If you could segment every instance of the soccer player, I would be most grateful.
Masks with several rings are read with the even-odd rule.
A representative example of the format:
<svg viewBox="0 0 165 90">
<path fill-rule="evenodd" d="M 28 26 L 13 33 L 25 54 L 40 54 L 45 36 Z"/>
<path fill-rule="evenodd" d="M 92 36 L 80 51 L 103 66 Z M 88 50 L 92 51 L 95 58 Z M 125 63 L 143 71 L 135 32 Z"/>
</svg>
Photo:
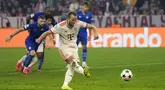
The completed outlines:
<svg viewBox="0 0 165 90">
<path fill-rule="evenodd" d="M 91 32 L 89 29 L 89 36 L 87 39 L 88 34 L 87 33 L 87 28 L 80 28 L 77 38 L 77 42 L 76 42 L 78 46 L 81 41 L 82 49 L 82 67 L 87 68 L 88 68 L 87 63 L 86 65 L 87 51 L 87 43 L 89 39 L 90 41 L 91 37 Z M 83 21 L 89 24 L 93 23 L 92 22 L 92 16 L 91 12 L 88 11 L 89 7 L 89 5 L 86 1 L 83 5 L 82 10 L 80 10 L 76 12 L 77 16 L 77 19 L 81 21 Z"/>
<path fill-rule="evenodd" d="M 87 68 L 84 68 L 84 69 L 77 63 L 79 62 L 78 49 L 76 42 L 77 38 L 77 35 L 80 29 L 80 27 L 82 27 L 90 29 L 94 31 L 94 39 L 98 39 L 98 32 L 96 27 L 90 24 L 88 24 L 84 22 L 77 20 L 77 17 L 75 12 L 69 12 L 66 20 L 61 22 L 60 23 L 56 25 L 48 31 L 42 34 L 42 35 L 35 41 L 39 43 L 44 38 L 48 35 L 53 34 L 51 33 L 59 34 L 59 51 L 63 59 L 67 64 L 68 69 L 65 75 L 65 78 L 63 86 L 60 88 L 63 90 L 73 90 L 68 85 L 72 79 L 74 72 L 75 71 L 86 76 L 88 79 L 91 76 Z"/>
<path fill-rule="evenodd" d="M 39 36 L 40 38 L 40 35 L 46 31 L 48 31 L 50 29 L 48 25 L 46 24 L 45 23 L 45 16 L 39 16 L 38 19 L 38 21 L 31 24 L 28 24 L 26 25 L 22 28 L 21 28 L 12 34 L 8 37 L 7 37 L 5 41 L 8 42 L 16 35 L 21 32 L 24 31 L 28 30 L 29 34 L 26 39 L 25 42 L 26 47 L 29 53 L 28 54 L 24 62 L 23 61 L 23 65 L 26 67 L 23 69 L 23 73 L 26 74 L 30 71 L 32 70 L 27 66 L 31 63 L 31 62 L 36 53 L 36 51 L 38 48 L 38 47 L 42 41 L 38 43 L 35 42 L 35 38 L 36 40 Z"/>
<path fill-rule="evenodd" d="M 18 71 L 22 68 L 20 67 L 23 67 L 23 65 L 21 65 L 25 60 L 27 55 L 24 55 L 21 59 L 17 61 L 16 67 L 16 71 Z M 53 27 L 52 23 L 53 17 L 53 16 L 49 14 L 50 15 L 46 15 L 45 19 L 46 17 L 46 24 L 50 25 L 49 26 L 49 27 Z M 32 62 L 27 66 L 30 68 L 36 64 L 40 59 L 37 59 L 41 57 L 37 57 L 37 55 L 35 55 L 35 56 L 32 60 Z M 42 42 L 39 46 L 37 50 L 37 52 L 43 52 L 44 51 L 45 43 L 43 40 Z M 55 44 L 54 38 L 53 35 L 50 35 L 49 37 L 50 39 L 50 43 L 49 41 L 48 47 L 51 47 L 51 44 L 54 43 Z M 40 61 L 39 68 L 38 66 L 38 71 L 41 71 L 41 67 L 43 63 L 43 61 Z M 26 51 L 27 54 L 30 52 Z"/>
<path fill-rule="evenodd" d="M 34 13 L 29 16 L 26 17 L 27 24 L 29 24 L 31 19 L 35 22 L 37 22 L 39 16 L 44 15 L 46 18 L 46 15 L 50 15 L 51 13 L 50 7 L 46 7 L 44 11 L 45 12 L 38 12 Z M 57 24 L 57 23 L 53 17 L 52 22 L 52 24 L 53 26 Z"/>
<path fill-rule="evenodd" d="M 29 24 L 31 19 L 35 22 L 37 22 L 39 16 L 44 15 L 45 17 L 52 14 L 51 13 L 50 7 L 46 7 L 44 11 L 45 12 L 37 12 L 33 14 L 32 13 L 29 17 L 28 15 L 26 19 L 27 19 L 27 24 Z M 39 46 L 39 50 L 37 50 L 37 55 L 40 60 L 38 68 L 38 71 L 41 71 L 42 70 L 42 66 L 44 61 L 44 51 L 45 47 L 45 43 L 44 40 L 42 44 L 44 45 Z M 57 23 L 53 17 L 51 21 L 52 26 L 56 25 Z M 19 65 L 19 63 L 16 64 Z M 52 38 L 54 38 L 53 36 Z"/>
</svg>

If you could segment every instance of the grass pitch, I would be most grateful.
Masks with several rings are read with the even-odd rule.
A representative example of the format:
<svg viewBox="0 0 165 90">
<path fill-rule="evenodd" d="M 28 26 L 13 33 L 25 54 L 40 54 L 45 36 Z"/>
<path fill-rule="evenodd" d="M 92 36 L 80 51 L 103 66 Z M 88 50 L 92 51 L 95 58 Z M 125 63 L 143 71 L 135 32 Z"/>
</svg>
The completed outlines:
<svg viewBox="0 0 165 90">
<path fill-rule="evenodd" d="M 72 81 L 69 86 L 75 90 L 165 90 L 165 49 L 163 48 L 108 48 L 88 48 L 88 58 L 87 62 L 90 67 L 90 71 L 93 76 L 89 79 L 85 78 L 85 76 L 75 73 Z M 0 90 L 60 90 L 63 83 L 64 77 L 66 70 L 66 65 L 61 58 L 57 49 L 53 49 L 47 50 L 46 48 L 45 57 L 45 61 L 43 67 L 43 71 L 38 73 L 37 68 L 38 64 L 34 66 L 32 72 L 27 75 L 23 75 L 22 73 L 15 71 L 15 67 L 16 61 L 24 55 L 25 49 L 23 48 L 0 48 Z M 131 81 L 123 81 L 120 76 L 120 74 L 123 69 L 130 69 L 133 73 L 133 77 Z M 79 49 L 79 54 L 81 58 L 81 49 Z"/>
</svg>

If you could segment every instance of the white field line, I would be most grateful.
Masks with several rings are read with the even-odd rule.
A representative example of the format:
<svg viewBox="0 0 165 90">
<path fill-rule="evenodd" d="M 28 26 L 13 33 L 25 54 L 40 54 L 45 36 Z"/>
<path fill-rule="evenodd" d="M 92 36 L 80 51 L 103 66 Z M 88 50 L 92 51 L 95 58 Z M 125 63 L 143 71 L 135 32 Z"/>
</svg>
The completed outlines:
<svg viewBox="0 0 165 90">
<path fill-rule="evenodd" d="M 148 65 L 146 66 L 151 65 L 158 65 L 165 64 L 165 63 L 161 62 L 157 63 L 148 63 L 138 64 L 126 65 L 117 65 L 105 66 L 99 67 L 95 67 L 97 70 L 97 68 L 99 69 L 102 68 L 100 69 L 104 68 L 102 69 L 106 68 L 117 67 L 123 67 L 136 66 L 143 66 Z M 92 69 L 93 69 L 93 68 L 92 67 Z"/>
<path fill-rule="evenodd" d="M 126 67 L 126 68 L 130 66 L 143 66 L 147 65 L 145 66 L 152 65 L 161 65 L 165 64 L 165 63 L 161 62 L 157 63 L 147 63 L 139 64 L 125 65 L 113 65 L 109 66 L 95 67 L 90 67 L 90 69 L 103 69 L 106 68 L 104 69 L 108 68 L 119 67 Z M 48 71 L 44 70 L 43 72 L 52 72 L 61 71 L 65 71 L 66 69 L 65 68 L 61 68 L 61 69 L 47 70 Z M 11 72 L 13 73 L 10 72 L 8 73 L 0 73 L 0 75 L 9 75 L 12 74 L 10 75 L 21 74 L 18 72 Z M 32 71 L 32 73 L 33 73 L 33 72 Z"/>
</svg>

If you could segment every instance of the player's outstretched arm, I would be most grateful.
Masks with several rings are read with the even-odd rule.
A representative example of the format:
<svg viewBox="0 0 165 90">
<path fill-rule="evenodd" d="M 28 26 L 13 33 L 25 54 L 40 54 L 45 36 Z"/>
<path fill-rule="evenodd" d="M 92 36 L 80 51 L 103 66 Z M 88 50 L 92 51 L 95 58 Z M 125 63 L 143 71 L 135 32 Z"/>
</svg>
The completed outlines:
<svg viewBox="0 0 165 90">
<path fill-rule="evenodd" d="M 98 39 L 98 30 L 94 25 L 88 24 L 87 25 L 87 26 L 85 27 L 89 29 L 89 35 L 91 35 L 91 33 L 90 31 L 91 29 L 94 33 L 94 40 Z"/>
<path fill-rule="evenodd" d="M 55 44 L 55 39 L 54 34 L 50 34 L 49 37 L 51 42 L 49 42 Z"/>
<path fill-rule="evenodd" d="M 36 42 L 39 43 L 46 37 L 51 34 L 52 34 L 52 31 L 50 30 L 45 32 L 37 39 L 36 38 Z"/>
<path fill-rule="evenodd" d="M 91 39 L 91 36 L 92 32 L 91 34 L 92 30 L 90 29 L 88 29 L 89 31 L 88 41 L 92 40 Z"/>
<path fill-rule="evenodd" d="M 50 48 L 52 44 L 52 42 L 55 46 L 55 42 L 54 35 L 52 34 L 49 35 L 50 40 L 47 46 L 47 48 Z"/>
<path fill-rule="evenodd" d="M 13 37 L 19 33 L 23 31 L 25 31 L 25 29 L 23 28 L 21 28 L 19 29 L 9 36 L 5 39 L 5 42 L 10 42 Z"/>
</svg>

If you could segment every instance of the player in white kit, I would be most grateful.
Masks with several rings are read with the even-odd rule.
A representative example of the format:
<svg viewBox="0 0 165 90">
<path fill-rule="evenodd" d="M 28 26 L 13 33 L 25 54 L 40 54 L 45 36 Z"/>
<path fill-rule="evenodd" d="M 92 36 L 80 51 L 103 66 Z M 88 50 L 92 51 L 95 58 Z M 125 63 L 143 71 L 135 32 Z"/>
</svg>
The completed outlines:
<svg viewBox="0 0 165 90">
<path fill-rule="evenodd" d="M 68 85 L 72 79 L 74 72 L 75 71 L 86 76 L 88 79 L 91 76 L 87 68 L 84 68 L 84 69 L 77 63 L 79 62 L 78 49 L 76 42 L 77 38 L 77 35 L 80 29 L 80 27 L 85 27 L 94 31 L 94 39 L 98 39 L 98 32 L 96 27 L 90 24 L 88 24 L 84 22 L 77 20 L 76 13 L 74 12 L 69 12 L 66 20 L 59 23 L 52 28 L 48 31 L 42 34 L 42 35 L 35 41 L 39 43 L 44 38 L 49 35 L 53 33 L 58 34 L 59 34 L 59 51 L 63 59 L 64 60 L 65 60 L 68 65 L 68 69 L 65 75 L 65 78 L 63 86 L 60 88 L 63 90 L 74 90 L 68 86 Z"/>
</svg>

